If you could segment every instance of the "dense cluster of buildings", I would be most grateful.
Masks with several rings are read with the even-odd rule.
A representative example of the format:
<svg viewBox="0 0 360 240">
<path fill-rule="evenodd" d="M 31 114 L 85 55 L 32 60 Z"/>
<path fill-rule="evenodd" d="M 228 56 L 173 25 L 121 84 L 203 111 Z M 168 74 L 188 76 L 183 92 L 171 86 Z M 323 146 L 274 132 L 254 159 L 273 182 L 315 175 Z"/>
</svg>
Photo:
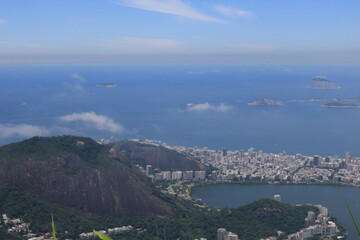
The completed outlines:
<svg viewBox="0 0 360 240">
<path fill-rule="evenodd" d="M 2 214 L 2 218 L 0 222 L 1 223 L 3 223 L 7 228 L 7 232 L 10 233 L 17 233 L 23 235 L 25 235 L 30 232 L 29 231 L 30 224 L 22 221 L 20 218 L 10 218 L 6 215 L 8 214 Z"/>
<path fill-rule="evenodd" d="M 19 218 L 9 218 L 6 213 L 1 215 L 0 222 L 0 226 L 4 225 L 7 229 L 7 232 L 11 234 L 15 234 L 27 239 L 28 240 L 39 240 L 52 239 L 52 233 L 33 233 L 30 229 L 30 223 L 25 222 Z M 126 226 L 111 228 L 107 229 L 107 231 L 103 230 L 98 231 L 98 232 L 109 235 L 118 235 L 126 233 L 134 230 L 134 228 L 130 225 Z M 89 232 L 87 233 L 81 233 L 79 236 L 80 239 L 96 239 L 97 237 L 94 232 Z M 70 239 L 64 239 L 67 240 L 72 240 Z"/>
<path fill-rule="evenodd" d="M 321 205 L 315 205 L 315 207 L 319 209 L 319 213 L 317 216 L 314 212 L 310 211 L 308 212 L 308 216 L 305 218 L 306 228 L 302 229 L 296 233 L 292 234 L 291 234 L 287 237 L 291 240 L 301 240 L 314 237 L 315 236 L 324 236 L 335 235 L 340 232 L 336 224 L 337 223 L 331 222 L 329 217 L 328 214 L 328 209 L 325 207 Z"/>
<path fill-rule="evenodd" d="M 246 151 L 239 150 L 235 151 L 219 150 L 212 150 L 205 148 L 195 148 L 176 146 L 163 145 L 163 146 L 199 160 L 206 165 L 210 165 L 218 169 L 209 175 L 209 179 L 217 181 L 253 181 L 276 182 L 309 183 L 333 183 L 360 184 L 360 158 L 352 159 L 348 151 L 345 155 L 345 159 L 337 156 L 322 157 L 318 155 L 312 156 L 306 156 L 301 154 L 289 155 L 284 152 L 279 154 L 265 153 L 262 151 L 255 151 L 252 147 Z"/>
<path fill-rule="evenodd" d="M 30 223 L 25 222 L 19 218 L 11 218 L 6 215 L 8 214 L 2 214 L 1 218 L 0 219 L 0 226 L 3 225 L 7 228 L 7 232 L 11 234 L 15 234 L 23 237 L 29 240 L 41 240 L 48 239 L 52 236 L 51 235 L 50 233 L 42 233 L 36 234 L 31 232 L 30 227 Z"/>
<path fill-rule="evenodd" d="M 146 165 L 146 169 L 139 165 L 136 166 L 145 174 L 150 178 L 151 178 L 153 182 L 165 180 L 166 181 L 177 181 L 182 180 L 186 181 L 191 180 L 205 180 L 206 176 L 206 172 L 201 170 L 199 171 L 191 171 L 193 170 L 185 171 L 162 171 L 159 169 L 155 169 L 150 165 Z"/>
<path fill-rule="evenodd" d="M 130 225 L 126 226 L 111 228 L 107 229 L 107 231 L 103 230 L 99 230 L 98 232 L 103 234 L 110 235 L 118 235 L 126 233 L 134 230 L 134 228 Z M 86 233 L 82 233 L 79 235 L 80 239 L 92 239 L 97 238 L 97 235 L 93 232 L 90 232 Z"/>
<path fill-rule="evenodd" d="M 332 220 L 331 222 L 328 213 L 328 209 L 321 205 L 313 205 L 319 210 L 319 214 L 317 216 L 313 211 L 309 211 L 307 216 L 305 219 L 305 226 L 307 227 L 295 233 L 288 235 L 288 240 L 301 240 L 314 237 L 315 236 L 330 236 L 338 234 L 339 230 L 336 224 Z M 281 196 L 277 194 L 274 196 L 274 200 L 281 202 Z M 283 234 L 282 231 L 278 231 L 279 236 Z"/>
</svg>

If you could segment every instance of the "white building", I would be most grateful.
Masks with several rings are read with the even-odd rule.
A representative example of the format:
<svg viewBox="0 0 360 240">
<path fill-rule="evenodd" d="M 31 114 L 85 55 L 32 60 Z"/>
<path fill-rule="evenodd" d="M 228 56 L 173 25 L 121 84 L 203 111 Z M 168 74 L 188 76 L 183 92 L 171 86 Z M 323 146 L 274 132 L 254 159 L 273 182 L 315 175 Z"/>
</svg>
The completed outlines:
<svg viewBox="0 0 360 240">
<path fill-rule="evenodd" d="M 182 172 L 180 171 L 173 171 L 172 174 L 172 180 L 181 180 L 182 178 Z"/>
<path fill-rule="evenodd" d="M 195 171 L 194 174 L 194 179 L 196 180 L 201 179 L 199 180 L 204 180 L 206 176 L 206 175 L 205 171 Z"/>
<path fill-rule="evenodd" d="M 276 201 L 281 202 L 281 196 L 279 194 L 275 194 L 277 195 L 274 195 L 274 200 Z"/>
<path fill-rule="evenodd" d="M 163 174 L 163 179 L 167 181 L 171 181 L 172 180 L 172 176 L 170 171 L 166 171 L 162 172 Z"/>
<path fill-rule="evenodd" d="M 193 171 L 184 171 L 183 174 L 182 179 L 185 180 L 192 180 L 193 178 Z"/>
<path fill-rule="evenodd" d="M 222 228 L 219 228 L 217 231 L 217 240 L 226 240 L 226 236 L 227 232 L 226 229 Z"/>
</svg>

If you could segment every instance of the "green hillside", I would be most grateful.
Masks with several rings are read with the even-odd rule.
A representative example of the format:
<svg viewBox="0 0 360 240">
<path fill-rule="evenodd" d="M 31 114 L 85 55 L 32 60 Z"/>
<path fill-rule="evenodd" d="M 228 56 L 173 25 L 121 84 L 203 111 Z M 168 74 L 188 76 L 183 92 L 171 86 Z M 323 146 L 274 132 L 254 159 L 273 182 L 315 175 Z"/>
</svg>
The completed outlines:
<svg viewBox="0 0 360 240">
<path fill-rule="evenodd" d="M 50 232 L 51 228 L 51 214 L 53 214 L 59 236 L 73 238 L 77 237 L 79 233 L 92 231 L 93 229 L 97 230 L 132 224 L 131 225 L 146 231 L 141 232 L 135 231 L 122 236 L 114 237 L 112 239 L 156 239 L 157 235 L 161 239 L 175 239 L 179 238 L 192 240 L 196 238 L 203 237 L 210 239 L 216 239 L 216 232 L 218 228 L 225 228 L 230 231 L 237 233 L 243 240 L 257 239 L 268 236 L 276 236 L 276 231 L 281 230 L 287 233 L 292 233 L 297 231 L 304 226 L 304 220 L 308 210 L 315 210 L 308 206 L 297 207 L 267 199 L 263 199 L 242 207 L 234 209 L 225 209 L 190 207 L 186 208 L 180 204 L 174 205 L 173 209 L 174 213 L 172 217 L 164 218 L 144 217 L 146 218 L 118 218 L 110 216 L 91 214 L 79 209 L 61 206 L 57 204 L 51 204 L 37 199 L 14 187 L 5 187 L 0 190 L 0 211 L 14 217 L 18 217 L 31 224 L 31 229 L 35 232 Z M 62 234 L 67 230 L 69 235 Z"/>
</svg>

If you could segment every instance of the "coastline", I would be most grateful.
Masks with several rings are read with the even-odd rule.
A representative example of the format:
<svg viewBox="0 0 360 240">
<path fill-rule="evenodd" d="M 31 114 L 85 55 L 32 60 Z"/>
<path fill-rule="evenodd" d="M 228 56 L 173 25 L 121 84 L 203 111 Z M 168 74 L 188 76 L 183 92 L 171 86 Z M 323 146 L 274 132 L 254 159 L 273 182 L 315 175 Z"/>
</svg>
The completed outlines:
<svg viewBox="0 0 360 240">
<path fill-rule="evenodd" d="M 192 194 L 192 189 L 196 187 L 202 186 L 213 185 L 222 185 L 220 184 L 229 185 L 301 185 L 299 186 L 315 185 L 313 186 L 319 185 L 343 187 L 347 187 L 360 188 L 359 184 L 338 183 L 301 183 L 281 182 L 275 182 L 277 183 L 260 181 L 256 182 L 244 181 L 239 182 L 231 181 L 214 181 L 210 180 L 208 181 L 192 181 L 190 185 L 188 181 L 183 183 L 186 187 L 187 186 L 191 185 L 189 189 L 188 188 L 189 195 L 188 195 L 193 201 Z"/>
</svg>

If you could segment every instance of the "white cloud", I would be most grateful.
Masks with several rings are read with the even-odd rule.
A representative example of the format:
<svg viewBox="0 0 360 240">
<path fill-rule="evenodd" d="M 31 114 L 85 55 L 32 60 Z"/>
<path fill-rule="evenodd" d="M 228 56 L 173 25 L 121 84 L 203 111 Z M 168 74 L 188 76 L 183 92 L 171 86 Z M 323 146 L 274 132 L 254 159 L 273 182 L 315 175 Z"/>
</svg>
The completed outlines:
<svg viewBox="0 0 360 240">
<path fill-rule="evenodd" d="M 8 22 L 4 19 L 1 19 L 0 17 L 0 25 L 3 25 L 7 23 Z"/>
<path fill-rule="evenodd" d="M 221 14 L 225 15 L 229 17 L 235 18 L 242 17 L 251 17 L 252 15 L 252 13 L 251 12 L 236 8 L 227 6 L 219 5 L 218 5 L 214 7 L 215 10 Z"/>
<path fill-rule="evenodd" d="M 27 124 L 23 124 L 13 125 L 14 124 L 6 125 L 0 124 L 0 138 L 19 137 L 27 138 L 35 136 L 45 136 L 49 135 L 50 131 L 48 129 L 41 127 Z"/>
<path fill-rule="evenodd" d="M 72 90 L 73 91 L 77 91 L 84 92 L 85 90 L 84 86 L 82 84 L 86 82 L 86 79 L 82 76 L 76 73 L 73 73 L 68 76 L 76 81 L 72 83 L 65 82 L 67 83 L 64 83 L 65 87 L 66 87 Z"/>
<path fill-rule="evenodd" d="M 192 19 L 204 21 L 209 22 L 224 23 L 224 21 L 204 14 L 195 10 L 189 5 L 185 3 L 181 0 L 118 0 L 113 3 L 120 5 L 128 7 L 140 9 L 150 11 L 157 12 L 174 15 Z"/>
<path fill-rule="evenodd" d="M 97 45 L 102 47 L 106 50 L 113 52 L 120 52 L 125 54 L 132 53 L 170 53 L 179 52 L 183 51 L 182 46 L 181 48 L 182 43 L 178 41 L 169 39 L 156 39 L 134 38 L 117 38 L 119 39 L 105 40 L 98 44 Z"/>
<path fill-rule="evenodd" d="M 74 79 L 78 80 L 83 83 L 86 82 L 86 79 L 82 76 L 76 73 L 72 73 L 71 75 L 70 73 L 70 77 Z"/>
<path fill-rule="evenodd" d="M 191 103 L 187 104 L 187 111 L 210 111 L 225 112 L 233 109 L 233 107 L 228 105 L 226 105 L 222 103 L 218 105 L 209 104 L 208 102 L 204 102 L 206 103 L 196 104 Z"/>
<path fill-rule="evenodd" d="M 96 129 L 101 130 L 105 130 L 114 133 L 120 133 L 125 131 L 125 129 L 121 124 L 117 123 L 112 119 L 108 117 L 103 115 L 97 114 L 94 112 L 84 112 L 82 113 L 75 113 L 59 117 L 59 120 L 63 122 L 82 122 L 96 128 Z"/>
</svg>

